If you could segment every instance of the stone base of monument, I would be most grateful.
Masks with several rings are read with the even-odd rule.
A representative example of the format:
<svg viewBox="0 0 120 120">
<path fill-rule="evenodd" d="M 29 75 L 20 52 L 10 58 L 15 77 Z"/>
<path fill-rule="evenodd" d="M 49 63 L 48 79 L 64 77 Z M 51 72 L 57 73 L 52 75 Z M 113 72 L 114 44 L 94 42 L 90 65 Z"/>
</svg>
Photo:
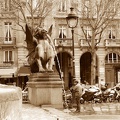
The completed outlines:
<svg viewBox="0 0 120 120">
<path fill-rule="evenodd" d="M 27 82 L 28 88 L 28 96 L 30 103 L 37 106 L 48 105 L 49 105 L 56 108 L 61 108 L 63 107 L 62 86 L 63 84 L 57 73 L 52 72 L 52 73 L 47 72 L 45 73 L 32 73 L 29 78 L 29 81 Z"/>
<path fill-rule="evenodd" d="M 22 92 L 21 88 L 13 86 L 11 86 L 0 84 L 0 120 L 21 120 L 22 118 Z"/>
</svg>

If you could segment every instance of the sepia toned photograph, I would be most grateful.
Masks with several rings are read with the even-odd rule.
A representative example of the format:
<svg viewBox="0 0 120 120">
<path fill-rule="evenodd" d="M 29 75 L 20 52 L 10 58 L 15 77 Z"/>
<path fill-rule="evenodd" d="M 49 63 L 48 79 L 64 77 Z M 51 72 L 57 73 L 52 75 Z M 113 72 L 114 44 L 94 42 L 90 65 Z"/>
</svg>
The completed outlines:
<svg viewBox="0 0 120 120">
<path fill-rule="evenodd" d="M 0 0 L 0 120 L 120 120 L 120 0 Z"/>
</svg>

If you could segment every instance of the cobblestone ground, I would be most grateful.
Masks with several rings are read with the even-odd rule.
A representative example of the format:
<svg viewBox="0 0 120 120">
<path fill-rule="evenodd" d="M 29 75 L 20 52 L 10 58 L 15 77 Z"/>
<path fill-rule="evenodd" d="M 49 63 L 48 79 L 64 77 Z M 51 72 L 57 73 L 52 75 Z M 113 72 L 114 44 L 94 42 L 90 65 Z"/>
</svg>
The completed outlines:
<svg viewBox="0 0 120 120">
<path fill-rule="evenodd" d="M 22 111 L 22 120 L 49 120 L 47 119 L 52 120 L 57 120 L 53 117 L 55 116 L 49 115 L 51 114 L 47 112 L 43 109 L 39 107 L 34 106 L 30 104 L 23 104 L 22 107 L 23 108 Z"/>
<path fill-rule="evenodd" d="M 30 104 L 23 104 L 22 115 L 22 120 L 81 120 L 81 119 L 76 117 L 76 116 L 71 115 L 67 113 L 62 110 L 60 110 L 50 107 L 49 106 L 45 107 L 34 106 Z"/>
<path fill-rule="evenodd" d="M 21 120 L 82 120 L 86 119 L 88 120 L 88 119 L 93 120 L 93 116 L 94 116 L 94 120 L 97 120 L 97 118 L 100 120 L 105 120 L 109 118 L 111 119 L 109 120 L 119 120 L 120 118 L 120 103 L 105 103 L 95 104 L 85 103 L 87 104 L 82 104 L 81 107 L 81 111 L 80 113 L 76 113 L 75 110 L 75 108 L 71 109 L 56 109 L 49 106 L 45 106 L 39 107 L 41 106 L 36 106 L 29 104 L 23 104 L 22 114 L 22 118 L 24 118 Z M 104 119 L 101 119 L 101 115 L 103 116 L 105 115 Z M 111 115 L 113 116 L 110 116 Z M 91 119 L 90 118 L 91 116 Z"/>
</svg>

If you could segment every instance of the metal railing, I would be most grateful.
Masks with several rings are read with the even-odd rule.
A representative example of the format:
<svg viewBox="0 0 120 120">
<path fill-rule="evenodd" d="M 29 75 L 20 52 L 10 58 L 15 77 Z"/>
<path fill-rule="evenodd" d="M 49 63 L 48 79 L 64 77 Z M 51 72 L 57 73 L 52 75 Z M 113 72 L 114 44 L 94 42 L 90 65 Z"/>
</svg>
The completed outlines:
<svg viewBox="0 0 120 120">
<path fill-rule="evenodd" d="M 14 37 L 0 37 L 0 45 L 16 45 L 16 38 Z"/>
<path fill-rule="evenodd" d="M 91 43 L 92 40 L 88 38 L 89 39 L 79 39 L 79 46 L 84 47 L 86 47 L 92 44 Z M 98 40 L 99 39 L 95 39 L 95 43 L 98 43 L 96 46 L 99 46 Z"/>
<path fill-rule="evenodd" d="M 0 62 L 0 68 L 12 67 L 14 63 L 13 61 L 13 63 L 9 62 Z"/>
<path fill-rule="evenodd" d="M 58 38 L 54 39 L 54 45 L 57 46 L 61 46 L 59 45 L 64 46 L 68 47 L 66 46 L 71 47 L 72 45 L 72 39 L 70 38 Z"/>
<path fill-rule="evenodd" d="M 97 45 L 98 46 L 102 46 L 100 45 L 107 47 L 119 47 L 120 45 L 120 39 L 105 39 L 103 43 L 101 39 L 101 41 L 99 44 L 98 41 L 98 39 L 95 39 L 95 43 L 98 43 Z M 91 45 L 91 39 L 86 39 L 88 40 L 84 39 L 80 39 L 79 42 L 79 46 L 82 47 L 86 47 L 90 45 Z M 89 45 L 88 43 L 89 41 Z"/>
<path fill-rule="evenodd" d="M 104 45 L 107 47 L 119 47 L 120 45 L 120 39 L 105 39 L 104 41 Z"/>
</svg>

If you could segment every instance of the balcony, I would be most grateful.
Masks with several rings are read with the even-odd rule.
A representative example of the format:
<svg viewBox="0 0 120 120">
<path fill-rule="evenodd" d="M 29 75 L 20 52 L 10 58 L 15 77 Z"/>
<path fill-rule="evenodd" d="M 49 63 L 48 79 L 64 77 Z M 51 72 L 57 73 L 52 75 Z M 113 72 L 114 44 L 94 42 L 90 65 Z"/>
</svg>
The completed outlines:
<svg viewBox="0 0 120 120">
<path fill-rule="evenodd" d="M 105 39 L 104 42 L 105 47 L 120 47 L 120 39 Z"/>
<path fill-rule="evenodd" d="M 12 61 L 3 61 L 4 64 L 14 64 L 14 62 Z"/>
<path fill-rule="evenodd" d="M 90 45 L 91 47 L 91 39 L 86 39 L 88 40 L 84 39 L 80 39 L 79 42 L 79 46 L 82 47 L 88 47 Z M 97 46 L 99 46 L 100 43 L 98 43 L 98 42 L 98 39 L 94 39 L 96 40 L 94 41 L 99 44 L 96 45 Z"/>
<path fill-rule="evenodd" d="M 8 68 L 13 66 L 14 62 L 12 61 L 10 62 L 0 62 L 0 68 Z"/>
<path fill-rule="evenodd" d="M 3 37 L 0 37 L 0 46 L 4 47 L 5 46 L 15 46 L 16 44 L 16 38 L 14 37 L 7 38 Z"/>
<path fill-rule="evenodd" d="M 55 39 L 54 40 L 54 44 L 56 47 L 59 46 L 71 47 L 72 45 L 72 39 L 70 38 L 57 38 Z"/>
</svg>

